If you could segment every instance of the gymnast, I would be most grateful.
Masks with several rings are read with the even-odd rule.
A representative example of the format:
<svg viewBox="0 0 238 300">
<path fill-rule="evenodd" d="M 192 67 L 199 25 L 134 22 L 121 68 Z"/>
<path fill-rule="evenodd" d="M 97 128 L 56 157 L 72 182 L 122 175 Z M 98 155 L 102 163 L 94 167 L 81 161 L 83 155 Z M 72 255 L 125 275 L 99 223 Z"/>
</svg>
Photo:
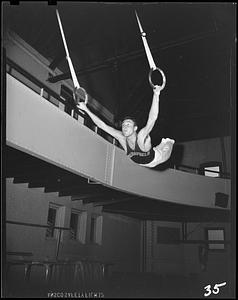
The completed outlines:
<svg viewBox="0 0 238 300">
<path fill-rule="evenodd" d="M 87 106 L 87 93 L 79 84 L 69 53 L 63 29 L 58 10 L 56 10 L 56 13 L 60 29 L 71 74 L 75 90 L 74 95 L 74 99 L 78 108 L 86 112 L 95 124 L 100 128 L 118 140 L 128 156 L 130 158 L 136 163 L 142 166 L 152 168 L 168 160 L 171 154 L 173 147 L 175 141 L 169 138 L 163 138 L 160 144 L 152 148 L 150 133 L 158 117 L 159 109 L 159 99 L 160 91 L 164 88 L 166 80 L 163 71 L 156 67 L 142 28 L 136 13 L 136 15 L 140 29 L 142 38 L 145 48 L 150 67 L 149 80 L 154 92 L 151 108 L 146 126 L 137 133 L 138 128 L 135 120 L 131 117 L 125 117 L 122 122 L 122 129 L 121 131 L 109 126 L 89 110 Z M 151 80 L 151 73 L 156 70 L 159 71 L 163 78 L 163 82 L 162 86 L 154 85 Z M 84 91 L 86 97 L 84 102 L 79 102 L 76 96 L 77 89 L 80 89 Z"/>
<path fill-rule="evenodd" d="M 142 166 L 152 168 L 166 161 L 170 158 L 171 154 L 173 148 L 174 140 L 169 138 L 163 138 L 160 144 L 152 148 L 150 133 L 152 130 L 158 117 L 159 111 L 159 97 L 161 89 L 161 86 L 155 84 L 153 91 L 153 97 L 148 119 L 146 126 L 137 133 L 138 128 L 135 119 L 131 117 L 125 117 L 122 121 L 122 126 L 121 131 L 109 126 L 89 110 L 85 102 L 79 102 L 77 106 L 79 109 L 85 111 L 96 125 L 103 130 L 118 140 L 122 147 L 125 151 L 128 157 L 136 163 Z"/>
</svg>

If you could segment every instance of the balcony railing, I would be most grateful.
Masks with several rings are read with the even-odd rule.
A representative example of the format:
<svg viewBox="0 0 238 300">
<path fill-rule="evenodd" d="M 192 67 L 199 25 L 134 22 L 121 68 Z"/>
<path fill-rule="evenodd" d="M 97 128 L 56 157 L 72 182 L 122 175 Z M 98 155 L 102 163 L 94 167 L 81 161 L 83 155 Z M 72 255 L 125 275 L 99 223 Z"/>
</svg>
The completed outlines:
<svg viewBox="0 0 238 300">
<path fill-rule="evenodd" d="M 71 110 L 71 116 L 78 120 L 78 116 L 84 119 L 84 125 L 86 126 L 98 134 L 111 143 L 119 147 L 119 145 L 112 136 L 98 129 L 87 116 L 80 111 L 77 106 L 72 104 L 74 102 L 73 99 L 66 99 L 58 94 L 41 81 L 33 76 L 9 58 L 6 58 L 6 63 L 8 67 L 7 72 L 12 76 L 12 70 L 14 70 L 21 74 L 24 78 L 28 80 L 35 85 L 39 89 L 35 89 L 29 84 L 25 81 L 21 79 L 16 76 L 13 76 L 18 80 L 40 95 L 45 99 L 55 105 L 55 101 L 51 101 L 50 97 L 53 97 L 55 100 L 64 105 L 65 109 L 67 106 L 67 110 Z M 114 125 L 107 120 L 103 120 L 110 125 Z M 104 117 L 100 116 L 101 119 L 104 119 Z"/>
<path fill-rule="evenodd" d="M 200 168 L 198 168 L 186 165 L 180 164 L 182 165 L 174 165 L 174 169 L 186 172 L 193 173 L 201 175 L 204 175 Z M 230 179 L 230 173 L 226 172 L 215 171 L 211 170 L 206 170 L 210 172 L 208 173 L 213 173 L 218 175 L 217 177 L 223 178 Z"/>
</svg>

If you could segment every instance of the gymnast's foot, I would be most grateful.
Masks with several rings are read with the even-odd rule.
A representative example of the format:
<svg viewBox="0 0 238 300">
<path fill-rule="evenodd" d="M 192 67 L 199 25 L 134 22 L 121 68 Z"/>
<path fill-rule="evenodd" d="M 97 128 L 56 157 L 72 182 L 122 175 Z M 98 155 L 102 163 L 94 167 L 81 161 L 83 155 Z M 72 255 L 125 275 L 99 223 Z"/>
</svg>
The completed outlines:
<svg viewBox="0 0 238 300">
<path fill-rule="evenodd" d="M 162 143 L 170 142 L 174 144 L 175 142 L 175 140 L 168 138 L 162 138 Z"/>
</svg>

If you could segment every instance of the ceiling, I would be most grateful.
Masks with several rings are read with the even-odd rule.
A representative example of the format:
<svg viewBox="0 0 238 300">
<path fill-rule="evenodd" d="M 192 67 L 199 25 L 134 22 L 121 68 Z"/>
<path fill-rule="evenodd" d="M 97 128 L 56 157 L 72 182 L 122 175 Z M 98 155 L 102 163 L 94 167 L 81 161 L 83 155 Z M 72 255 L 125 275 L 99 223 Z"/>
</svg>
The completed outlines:
<svg viewBox="0 0 238 300">
<path fill-rule="evenodd" d="M 161 93 L 160 110 L 159 118 L 152 132 L 152 142 L 159 143 L 162 136 L 169 136 L 179 142 L 223 136 L 231 134 L 231 119 L 234 108 L 233 96 L 235 67 L 235 34 L 236 12 L 234 3 L 189 3 L 105 2 L 58 2 L 57 6 L 49 5 L 45 2 L 20 2 L 20 5 L 3 5 L 3 12 L 4 25 L 14 31 L 22 38 L 64 73 L 63 77 L 54 80 L 71 78 L 65 55 L 64 48 L 55 12 L 58 8 L 70 54 L 80 85 L 84 87 L 90 95 L 113 113 L 117 122 L 123 115 L 132 115 L 136 117 L 140 127 L 145 126 L 152 99 L 152 90 L 148 81 L 149 67 L 145 53 L 134 13 L 136 9 L 144 30 L 147 34 L 147 40 L 152 52 L 156 65 L 164 71 L 167 81 L 165 88 Z"/>
</svg>

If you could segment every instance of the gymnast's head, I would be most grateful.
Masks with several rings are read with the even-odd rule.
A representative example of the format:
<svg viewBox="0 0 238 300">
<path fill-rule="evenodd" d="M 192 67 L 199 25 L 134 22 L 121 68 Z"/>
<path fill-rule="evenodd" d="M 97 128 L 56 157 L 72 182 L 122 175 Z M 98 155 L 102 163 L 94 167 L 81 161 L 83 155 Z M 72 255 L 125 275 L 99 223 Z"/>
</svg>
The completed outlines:
<svg viewBox="0 0 238 300">
<path fill-rule="evenodd" d="M 126 137 L 128 137 L 134 134 L 136 134 L 136 132 L 138 128 L 135 117 L 127 116 L 122 119 L 121 124 L 122 134 Z"/>
</svg>

